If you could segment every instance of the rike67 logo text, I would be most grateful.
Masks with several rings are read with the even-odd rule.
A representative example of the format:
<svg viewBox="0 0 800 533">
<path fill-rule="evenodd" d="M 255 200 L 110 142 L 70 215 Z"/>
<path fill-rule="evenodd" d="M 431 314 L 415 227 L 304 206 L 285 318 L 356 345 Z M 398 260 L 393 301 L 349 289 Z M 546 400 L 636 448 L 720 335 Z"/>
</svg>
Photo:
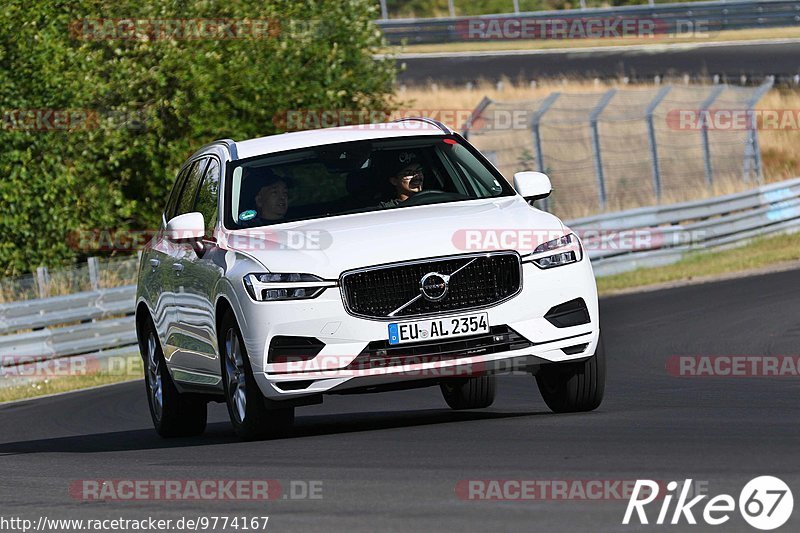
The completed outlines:
<svg viewBox="0 0 800 533">
<path fill-rule="evenodd" d="M 684 523 L 694 525 L 698 523 L 695 514 L 707 525 L 721 525 L 731 520 L 731 516 L 737 509 L 737 502 L 732 495 L 722 494 L 710 498 L 704 502 L 708 495 L 702 494 L 690 498 L 692 479 L 686 479 L 680 487 L 677 481 L 670 481 L 662 494 L 659 489 L 664 486 L 652 480 L 637 480 L 627 506 L 622 523 L 627 524 L 633 523 L 650 524 L 654 516 L 648 516 L 645 507 L 659 499 L 661 504 L 654 523 L 659 525 Z M 753 527 L 762 530 L 771 530 L 780 527 L 790 518 L 793 508 L 793 497 L 788 485 L 778 478 L 771 476 L 760 476 L 749 481 L 740 492 L 738 499 L 738 510 L 744 520 Z M 672 500 L 677 500 L 673 509 Z"/>
</svg>

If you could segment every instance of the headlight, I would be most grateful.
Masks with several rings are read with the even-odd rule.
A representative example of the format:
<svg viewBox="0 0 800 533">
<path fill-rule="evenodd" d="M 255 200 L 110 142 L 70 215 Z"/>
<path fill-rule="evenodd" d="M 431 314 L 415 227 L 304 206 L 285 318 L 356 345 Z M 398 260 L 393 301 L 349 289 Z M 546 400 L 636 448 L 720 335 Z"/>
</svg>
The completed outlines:
<svg viewBox="0 0 800 533">
<path fill-rule="evenodd" d="M 523 257 L 522 262 L 532 262 L 540 268 L 545 269 L 561 266 L 581 261 L 583 257 L 583 252 L 579 241 L 574 234 L 569 234 L 546 242 L 536 247 L 531 255 Z"/>
<path fill-rule="evenodd" d="M 336 281 L 327 281 L 312 274 L 288 273 L 263 273 L 261 274 L 249 274 L 244 277 L 244 285 L 249 295 L 256 301 L 274 301 L 316 298 L 326 288 L 336 286 Z"/>
</svg>

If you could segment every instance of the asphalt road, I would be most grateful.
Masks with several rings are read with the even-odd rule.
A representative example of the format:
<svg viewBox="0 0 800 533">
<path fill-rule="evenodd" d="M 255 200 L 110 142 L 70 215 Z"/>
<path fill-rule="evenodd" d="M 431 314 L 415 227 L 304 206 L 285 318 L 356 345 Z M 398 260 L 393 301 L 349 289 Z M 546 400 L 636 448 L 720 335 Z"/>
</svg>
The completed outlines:
<svg viewBox="0 0 800 533">
<path fill-rule="evenodd" d="M 458 498 L 454 489 L 459 480 L 487 479 L 570 480 L 701 480 L 711 494 L 729 493 L 737 497 L 744 484 L 753 477 L 769 474 L 783 478 L 800 498 L 798 407 L 800 380 L 788 378 L 675 378 L 664 371 L 667 358 L 674 355 L 798 354 L 800 343 L 800 270 L 605 299 L 601 301 L 602 326 L 609 355 L 606 399 L 600 409 L 588 414 L 553 415 L 546 409 L 530 377 L 509 376 L 502 379 L 496 404 L 485 411 L 454 412 L 447 409 L 437 389 L 327 398 L 323 405 L 299 409 L 296 430 L 291 438 L 246 444 L 235 440 L 222 407 L 214 405 L 208 433 L 197 439 L 161 440 L 152 432 L 142 383 L 133 383 L 0 407 L 0 515 L 35 518 L 170 517 L 208 515 L 271 516 L 268 531 L 647 531 L 655 526 L 621 526 L 626 501 L 471 501 Z M 322 499 L 308 500 L 180 502 L 79 502 L 67 490 L 73 480 L 92 479 L 277 479 L 286 488 L 291 480 L 322 481 Z M 735 513 L 719 531 L 754 531 Z M 783 530 L 797 530 L 800 518 L 797 511 Z M 706 530 L 685 525 L 667 530 Z"/>
<path fill-rule="evenodd" d="M 406 65 L 399 77 L 401 84 L 423 84 L 432 81 L 449 84 L 460 84 L 482 80 L 496 81 L 503 77 L 526 81 L 545 78 L 576 77 L 623 77 L 652 80 L 654 76 L 681 75 L 686 73 L 705 80 L 716 74 L 738 84 L 742 74 L 759 80 L 768 75 L 775 75 L 779 81 L 787 81 L 800 72 L 800 43 L 796 41 L 782 43 L 718 44 L 704 43 L 685 45 L 637 47 L 612 47 L 604 50 L 592 49 L 576 49 L 566 52 L 541 51 L 521 52 L 504 52 L 477 54 L 464 53 L 448 56 L 426 57 L 411 55 L 399 58 L 398 63 Z"/>
</svg>

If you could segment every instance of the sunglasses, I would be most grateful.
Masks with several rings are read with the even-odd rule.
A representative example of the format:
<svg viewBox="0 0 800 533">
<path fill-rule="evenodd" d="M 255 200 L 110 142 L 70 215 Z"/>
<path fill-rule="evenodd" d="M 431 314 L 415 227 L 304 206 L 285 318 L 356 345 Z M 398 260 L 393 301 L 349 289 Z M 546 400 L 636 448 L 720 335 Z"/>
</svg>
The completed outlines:
<svg viewBox="0 0 800 533">
<path fill-rule="evenodd" d="M 405 181 L 409 181 L 416 178 L 424 179 L 423 169 L 419 168 L 409 174 L 403 175 L 399 174 L 397 177 Z"/>
</svg>

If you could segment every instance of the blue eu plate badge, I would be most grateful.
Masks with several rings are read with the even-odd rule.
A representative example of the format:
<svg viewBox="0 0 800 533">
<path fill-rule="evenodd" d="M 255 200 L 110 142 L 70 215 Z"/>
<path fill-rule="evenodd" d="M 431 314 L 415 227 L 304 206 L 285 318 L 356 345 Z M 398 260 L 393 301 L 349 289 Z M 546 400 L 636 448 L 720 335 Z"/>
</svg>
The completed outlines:
<svg viewBox="0 0 800 533">
<path fill-rule="evenodd" d="M 389 335 L 389 344 L 398 344 L 399 342 L 398 323 L 392 323 L 388 325 Z"/>
</svg>

